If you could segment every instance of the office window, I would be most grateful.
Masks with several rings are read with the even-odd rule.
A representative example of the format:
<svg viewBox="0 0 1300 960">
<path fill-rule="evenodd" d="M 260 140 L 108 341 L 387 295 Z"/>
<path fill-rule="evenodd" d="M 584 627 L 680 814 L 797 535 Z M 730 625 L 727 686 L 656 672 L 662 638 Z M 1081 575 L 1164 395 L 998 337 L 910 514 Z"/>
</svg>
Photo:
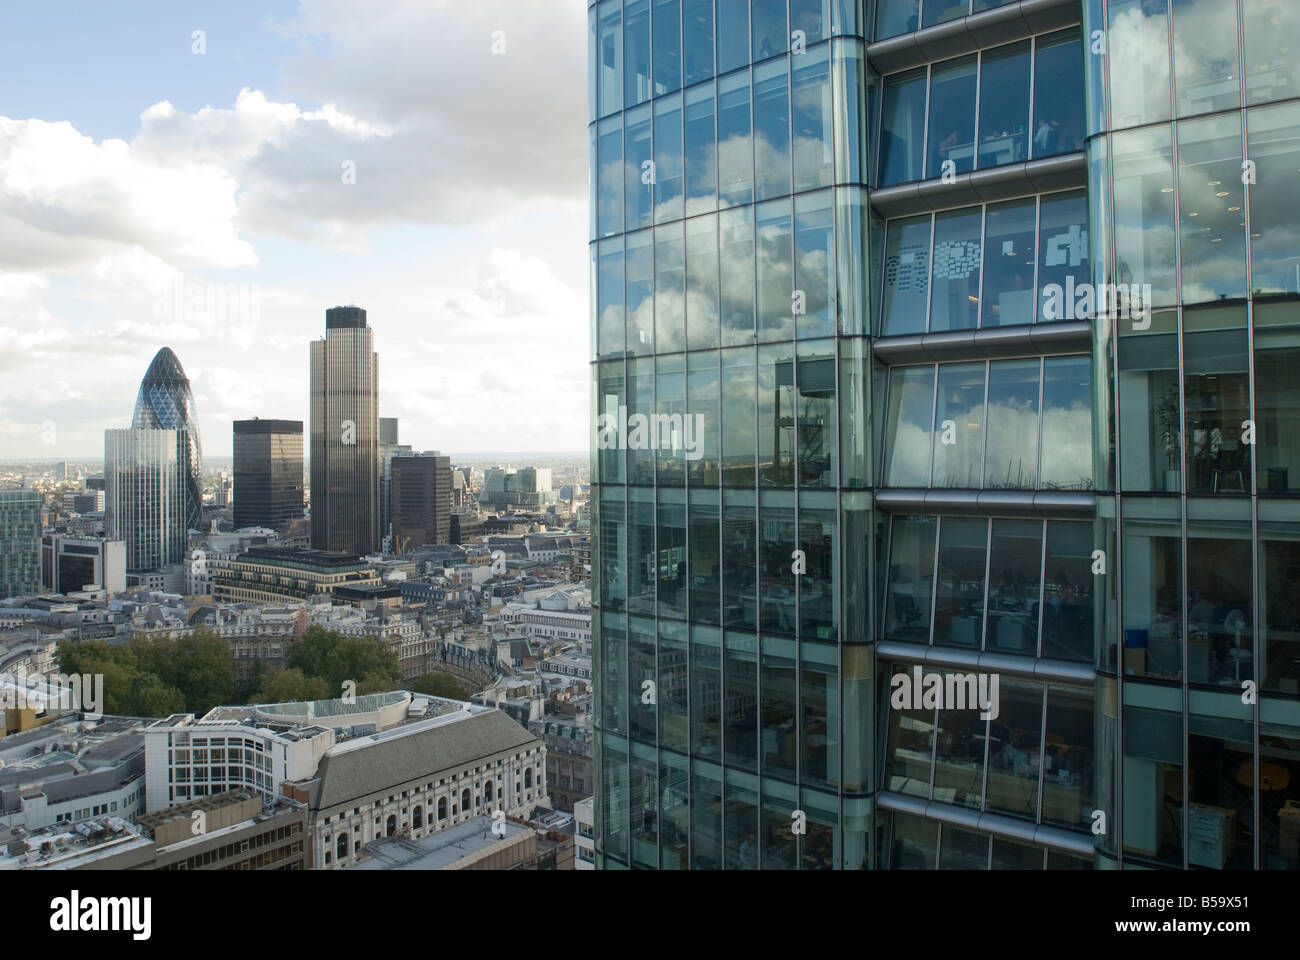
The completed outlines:
<svg viewBox="0 0 1300 960">
<path fill-rule="evenodd" d="M 920 4 L 919 0 L 879 0 L 876 11 L 876 24 L 875 39 L 882 40 L 904 33 L 915 31 L 919 28 L 919 20 Z"/>
<path fill-rule="evenodd" d="M 624 0 L 624 95 L 626 108 L 648 101 L 652 95 L 650 52 L 650 0 Z"/>
<path fill-rule="evenodd" d="M 1042 197 L 1039 205 L 1038 276 L 1037 287 L 1039 291 L 1038 321 L 1091 319 L 1084 303 L 1084 316 L 1066 306 L 1067 290 L 1076 309 L 1079 302 L 1077 291 L 1083 283 L 1091 283 L 1091 262 L 1089 258 L 1089 236 L 1087 198 L 1085 191 L 1071 191 Z M 984 325 L 988 325 L 986 312 Z"/>
<path fill-rule="evenodd" d="M 980 644 L 980 612 L 984 600 L 985 558 L 988 539 L 988 521 L 981 518 L 947 517 L 940 522 L 933 641 L 934 645 L 957 646 L 978 648 Z"/>
<path fill-rule="evenodd" d="M 740 769 L 754 770 L 757 757 L 759 725 L 758 721 L 756 639 L 753 635 L 736 634 L 729 631 L 726 635 L 724 646 L 724 702 L 728 705 L 724 715 L 724 738 L 726 765 Z"/>
<path fill-rule="evenodd" d="M 717 0 L 716 14 L 717 18 L 717 69 L 720 74 L 728 72 L 749 63 L 750 54 L 749 45 L 750 34 L 749 27 L 749 0 Z"/>
<path fill-rule="evenodd" d="M 1250 489 L 1252 445 L 1244 441 L 1250 415 L 1248 359 L 1245 330 L 1215 330 L 1184 334 L 1184 347 L 1186 434 L 1189 441 L 1187 471 L 1189 492 L 1200 494 L 1247 493 Z"/>
<path fill-rule="evenodd" d="M 794 338 L 793 295 L 793 233 L 791 215 L 792 207 L 790 199 L 784 199 L 755 206 L 758 265 L 758 331 L 760 341 L 787 340 Z"/>
<path fill-rule="evenodd" d="M 755 339 L 754 223 L 752 206 L 719 212 L 721 305 L 721 330 L 723 346 L 753 344 Z"/>
<path fill-rule="evenodd" d="M 624 184 L 626 229 L 630 230 L 648 226 L 652 223 L 654 180 L 652 162 L 652 110 L 649 104 L 624 114 Z"/>
<path fill-rule="evenodd" d="M 654 270 L 655 278 L 655 337 L 660 353 L 685 349 L 685 254 L 682 223 L 656 228 L 655 235 Z"/>
<path fill-rule="evenodd" d="M 794 472 L 795 413 L 796 409 L 794 394 L 794 359 L 790 345 L 758 348 L 758 437 L 759 481 L 762 486 L 793 486 L 795 481 Z"/>
<path fill-rule="evenodd" d="M 690 216 L 714 210 L 717 204 L 717 134 L 715 127 L 714 83 L 708 83 L 685 91 L 684 115 L 685 213 Z"/>
<path fill-rule="evenodd" d="M 1174 67 L 1174 84 L 1177 95 L 1177 116 L 1185 116 L 1241 107 L 1238 62 L 1238 37 L 1236 5 L 1206 0 L 1172 0 Z"/>
<path fill-rule="evenodd" d="M 1008 488 L 1033 489 L 1037 485 L 1039 392 L 1039 360 L 1015 360 L 994 362 L 990 365 L 987 422 L 987 444 L 984 484 L 986 488 Z"/>
<path fill-rule="evenodd" d="M 830 0 L 790 0 L 789 6 L 791 34 L 797 30 L 803 32 L 807 45 L 828 38 L 831 34 Z M 853 32 L 851 28 L 841 32 Z"/>
<path fill-rule="evenodd" d="M 655 213 L 654 220 L 658 223 L 682 218 L 683 212 L 683 152 L 682 99 L 679 94 L 656 100 L 654 107 L 654 181 L 653 188 Z"/>
<path fill-rule="evenodd" d="M 722 593 L 724 626 L 752 631 L 757 627 L 757 586 L 756 563 L 757 532 L 754 511 L 753 493 L 749 491 L 727 491 L 722 518 Z"/>
<path fill-rule="evenodd" d="M 721 354 L 722 400 L 722 466 L 723 480 L 726 484 L 752 488 L 756 482 L 755 466 L 757 449 L 755 431 L 756 375 L 754 347 L 723 350 Z"/>
<path fill-rule="evenodd" d="M 1042 685 L 1003 678 L 999 686 L 1000 711 L 998 718 L 990 722 L 986 809 L 991 812 L 1033 821 L 1037 818 L 1040 775 L 1044 689 Z M 1055 801 L 1051 785 L 1044 785 L 1044 808 Z M 1038 868 L 1041 868 L 1041 853 L 1038 853 Z"/>
<path fill-rule="evenodd" d="M 1027 40 L 986 51 L 982 56 L 980 79 L 979 132 L 980 139 L 978 165 L 981 169 L 997 165 L 1027 160 L 1029 153 L 1030 42 Z"/>
<path fill-rule="evenodd" d="M 1043 489 L 1086 490 L 1092 488 L 1092 371 L 1090 357 L 1049 357 L 1044 362 L 1044 388 L 1042 428 L 1042 455 L 1040 485 Z"/>
<path fill-rule="evenodd" d="M 933 517 L 894 517 L 889 558 L 884 639 L 923 643 L 929 643 L 931 615 L 931 588 L 933 581 L 938 518 Z"/>
<path fill-rule="evenodd" d="M 1148 331 L 1119 337 L 1118 366 L 1120 409 L 1124 414 L 1119 431 L 1120 482 L 1124 490 L 1178 492 L 1181 488 L 1181 453 L 1182 443 L 1177 326 L 1177 311 L 1155 311 Z"/>
<path fill-rule="evenodd" d="M 1254 296 L 1300 292 L 1293 228 L 1300 214 L 1300 197 L 1288 182 L 1300 169 L 1300 107 L 1293 103 L 1251 109 L 1247 113 L 1247 132 L 1249 156 L 1256 166 L 1254 183 L 1249 186 L 1252 239 L 1251 244 L 1252 287 Z"/>
<path fill-rule="evenodd" d="M 753 71 L 755 199 L 760 200 L 789 195 L 791 180 L 789 83 L 787 60 L 784 58 L 755 66 Z"/>
<path fill-rule="evenodd" d="M 1125 581 L 1123 623 L 1123 669 L 1126 674 L 1176 680 L 1182 677 L 1182 614 L 1181 535 L 1178 501 L 1171 499 L 1139 499 L 1125 498 L 1123 552 Z"/>
<path fill-rule="evenodd" d="M 979 306 L 981 243 L 983 212 L 979 206 L 938 214 L 935 219 L 930 296 L 930 331 L 973 329 L 977 325 Z"/>
<path fill-rule="evenodd" d="M 717 351 L 687 354 L 687 422 L 692 432 L 691 439 L 695 445 L 694 459 L 689 459 L 692 452 L 688 446 L 686 466 L 689 482 L 693 486 L 717 486 L 719 482 L 719 380 Z"/>
<path fill-rule="evenodd" d="M 930 799 L 931 767 L 935 740 L 935 709 L 899 709 L 891 707 L 888 716 L 885 778 L 888 791 Z M 910 673 L 899 666 L 883 674 L 887 682 L 891 676 L 902 676 L 910 683 Z"/>
<path fill-rule="evenodd" d="M 1134 682 L 1125 686 L 1125 702 L 1123 708 L 1124 738 L 1124 812 L 1123 835 L 1126 855 L 1170 866 L 1182 867 L 1183 855 L 1183 721 L 1180 692 L 1176 689 Z"/>
<path fill-rule="evenodd" d="M 709 78 L 714 74 L 713 0 L 682 0 L 682 15 L 685 81 L 687 86 Z"/>
<path fill-rule="evenodd" d="M 598 114 L 603 117 L 622 109 L 622 52 L 623 48 L 621 0 L 605 0 L 597 7 L 597 17 L 599 41 L 597 90 L 598 94 Z"/>
<path fill-rule="evenodd" d="M 1110 68 L 1111 127 L 1116 130 L 1170 119 L 1170 85 L 1168 43 L 1168 0 L 1108 0 L 1108 35 L 1106 41 L 1107 60 Z M 1116 213 L 1121 208 L 1116 197 Z"/>
<path fill-rule="evenodd" d="M 838 633 L 834 573 L 838 551 L 837 519 L 834 499 L 826 494 L 803 494 L 800 499 L 799 532 L 799 549 L 803 550 L 807 561 L 807 571 L 799 577 L 799 631 L 801 637 L 834 642 Z"/>
<path fill-rule="evenodd" d="M 1036 158 L 1083 150 L 1083 105 L 1085 101 L 1083 79 L 1087 71 L 1081 68 L 1085 55 L 1081 38 L 1076 27 L 1062 32 L 1038 38 L 1036 42 L 1034 74 L 1034 112 L 1032 156 Z"/>
<path fill-rule="evenodd" d="M 882 135 L 879 182 L 882 187 L 919 179 L 923 176 L 923 156 L 926 114 L 926 72 L 923 68 L 885 78 L 882 112 Z"/>
<path fill-rule="evenodd" d="M 763 60 L 786 51 L 789 46 L 789 37 L 786 21 L 786 0 L 751 0 L 752 40 L 753 57 L 755 61 Z"/>
<path fill-rule="evenodd" d="M 1182 299 L 1185 305 L 1246 297 L 1244 192 L 1240 138 L 1241 122 L 1238 114 L 1182 122 L 1178 125 L 1179 187 L 1182 279 Z"/>
<path fill-rule="evenodd" d="M 931 219 L 928 214 L 911 218 L 891 221 L 888 227 L 885 251 L 884 287 L 881 311 L 881 335 L 892 335 L 924 332 L 929 294 L 929 278 Z"/>
<path fill-rule="evenodd" d="M 1034 299 L 1034 252 L 1036 202 L 1032 198 L 988 205 L 986 213 L 980 327 L 991 327 L 1033 323 Z"/>
<path fill-rule="evenodd" d="M 832 104 L 830 78 L 830 45 L 821 45 L 791 58 L 791 96 L 793 140 L 794 188 L 796 192 L 828 186 L 833 182 L 834 153 L 832 147 Z"/>
<path fill-rule="evenodd" d="M 1052 520 L 1047 522 L 1042 625 L 1042 656 L 1054 659 L 1088 661 L 1092 659 L 1094 638 L 1094 578 L 1092 571 L 1093 532 L 1090 522 Z"/>
<path fill-rule="evenodd" d="M 682 82 L 681 35 L 681 11 L 680 0 L 654 0 L 652 14 L 654 70 L 654 92 L 656 96 L 680 89 Z"/>
<path fill-rule="evenodd" d="M 973 55 L 937 64 L 931 70 L 928 107 L 929 143 L 925 177 L 936 178 L 944 174 L 970 171 L 974 166 L 974 150 L 977 77 L 977 57 Z"/>
<path fill-rule="evenodd" d="M 835 419 L 836 378 L 834 342 L 826 341 L 801 341 L 797 346 L 795 411 L 797 419 L 798 469 L 797 482 L 802 488 L 834 487 L 836 480 L 837 425 Z"/>
<path fill-rule="evenodd" d="M 989 574 L 988 607 L 985 628 L 985 649 L 1027 656 L 1036 655 L 1039 619 L 1043 529 L 1040 521 L 997 518 L 992 523 Z"/>
<path fill-rule="evenodd" d="M 692 680 L 691 691 L 691 752 L 694 756 L 715 759 L 720 755 L 722 731 L 721 698 L 722 691 L 721 652 L 721 639 L 718 630 L 692 625 L 690 631 Z"/>
<path fill-rule="evenodd" d="M 830 336 L 835 334 L 835 267 L 834 230 L 831 191 L 823 191 L 815 194 L 796 196 L 794 202 L 794 273 L 792 300 L 802 293 L 801 302 L 794 304 L 797 334 L 800 338 Z"/>
<path fill-rule="evenodd" d="M 919 487 L 928 485 L 930 473 L 931 430 L 936 369 L 932 366 L 894 367 L 890 372 L 888 406 L 884 428 L 885 450 L 885 487 Z"/>
<path fill-rule="evenodd" d="M 1272 0 L 1244 0 L 1244 30 L 1246 77 L 1246 98 L 1248 104 L 1285 99 L 1295 95 L 1298 73 L 1295 53 L 1300 47 L 1300 10 L 1293 5 Z"/>
<path fill-rule="evenodd" d="M 983 453 L 983 433 L 985 378 L 985 364 L 977 363 L 940 365 L 938 377 L 938 393 L 934 417 L 933 467 L 932 486 L 974 489 L 980 488 Z"/>
</svg>

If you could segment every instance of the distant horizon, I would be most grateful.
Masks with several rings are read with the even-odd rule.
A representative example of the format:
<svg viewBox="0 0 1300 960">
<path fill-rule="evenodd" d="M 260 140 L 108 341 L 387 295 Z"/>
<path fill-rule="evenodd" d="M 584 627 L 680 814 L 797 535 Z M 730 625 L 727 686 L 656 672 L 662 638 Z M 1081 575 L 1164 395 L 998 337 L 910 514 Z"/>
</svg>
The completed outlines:
<svg viewBox="0 0 1300 960">
<path fill-rule="evenodd" d="M 502 460 L 545 457 L 554 458 L 564 457 L 579 458 L 589 457 L 591 450 L 473 451 L 458 451 L 454 452 L 441 448 L 428 448 L 438 450 L 440 454 L 456 458 L 491 459 Z M 0 467 L 12 465 L 33 465 L 54 464 L 66 462 L 72 464 L 103 464 L 103 457 L 67 456 L 60 455 L 46 458 L 18 458 L 0 459 Z M 233 461 L 233 456 L 229 455 L 204 456 L 205 464 L 210 461 Z M 304 455 L 304 462 L 308 462 L 311 458 Z"/>
</svg>

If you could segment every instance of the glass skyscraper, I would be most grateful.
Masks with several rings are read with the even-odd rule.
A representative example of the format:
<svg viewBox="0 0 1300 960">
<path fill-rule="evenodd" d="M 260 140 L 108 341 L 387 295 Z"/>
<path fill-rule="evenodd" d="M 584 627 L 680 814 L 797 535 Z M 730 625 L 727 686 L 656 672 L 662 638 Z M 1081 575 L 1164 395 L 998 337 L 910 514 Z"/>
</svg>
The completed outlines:
<svg viewBox="0 0 1300 960">
<path fill-rule="evenodd" d="M 1295 144 L 1288 104 L 1300 41 L 1300 11 L 1276 0 L 1023 0 L 878 0 L 603 0 L 589 5 L 595 657 L 597 754 L 596 855 L 602 868 L 1300 867 L 1300 513 L 1289 477 L 1300 402 L 1282 372 L 1300 345 L 1287 317 L 1300 296 L 1300 240 L 1287 236 Z M 996 711 L 896 695 L 921 675 L 997 678 Z"/>
<path fill-rule="evenodd" d="M 301 421 L 253 419 L 233 422 L 234 514 L 235 529 L 257 526 L 284 529 L 304 515 L 303 425 Z"/>
<path fill-rule="evenodd" d="M 43 497 L 39 491 L 22 489 L 0 490 L 0 599 L 38 593 L 41 589 L 41 546 Z"/>
<path fill-rule="evenodd" d="M 108 538 L 126 541 L 126 566 L 129 572 L 157 571 L 183 562 L 186 556 L 189 530 L 201 526 L 202 494 L 202 451 L 197 418 L 191 386 L 175 354 L 166 346 L 158 351 L 141 381 L 131 428 L 105 430 L 105 528 Z"/>
<path fill-rule="evenodd" d="M 179 458 L 183 474 L 185 523 L 188 529 L 200 529 L 202 508 L 202 456 L 199 430 L 190 383 L 177 357 L 170 348 L 164 347 L 157 352 L 141 382 L 131 428 L 147 430 L 177 430 L 180 445 Z"/>
<path fill-rule="evenodd" d="M 373 332 L 367 323 L 365 310 L 352 305 L 327 309 L 325 337 L 310 344 L 310 428 L 311 544 L 313 549 L 363 555 L 381 550 L 379 428 L 377 409 L 377 356 L 373 348 Z"/>
</svg>

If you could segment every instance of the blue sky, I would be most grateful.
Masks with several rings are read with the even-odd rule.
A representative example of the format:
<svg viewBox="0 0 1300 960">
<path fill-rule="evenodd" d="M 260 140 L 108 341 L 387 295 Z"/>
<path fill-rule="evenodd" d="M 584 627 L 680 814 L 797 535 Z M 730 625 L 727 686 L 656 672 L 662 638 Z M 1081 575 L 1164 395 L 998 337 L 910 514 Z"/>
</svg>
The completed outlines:
<svg viewBox="0 0 1300 960">
<path fill-rule="evenodd" d="M 403 443 L 455 453 L 508 449 L 585 449 L 588 308 L 586 266 L 585 8 L 579 1 L 521 5 L 517 0 L 389 0 L 375 4 L 303 0 L 293 3 L 82 3 L 11 5 L 0 46 L 10 74 L 0 89 L 0 305 L 0 458 L 93 457 L 102 454 L 102 431 L 128 421 L 139 380 L 158 347 L 172 346 L 193 382 L 205 452 L 229 455 L 232 420 L 255 416 L 307 419 L 307 343 L 323 333 L 325 308 L 352 301 L 368 309 L 379 355 L 381 415 L 399 417 Z M 504 56 L 490 49 L 494 30 L 507 31 Z M 203 30 L 203 55 L 193 53 L 195 30 Z"/>
</svg>

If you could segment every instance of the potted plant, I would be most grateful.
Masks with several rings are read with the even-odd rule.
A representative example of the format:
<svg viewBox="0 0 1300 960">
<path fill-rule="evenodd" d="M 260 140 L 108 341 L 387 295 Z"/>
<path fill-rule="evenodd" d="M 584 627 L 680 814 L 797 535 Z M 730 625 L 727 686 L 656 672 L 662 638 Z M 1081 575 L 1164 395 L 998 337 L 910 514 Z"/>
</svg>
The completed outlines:
<svg viewBox="0 0 1300 960">
<path fill-rule="evenodd" d="M 1177 383 L 1170 386 L 1157 405 L 1157 413 L 1161 430 L 1161 440 L 1167 460 L 1167 467 L 1164 472 L 1164 490 L 1172 492 L 1180 489 L 1179 459 L 1180 430 L 1179 397 Z"/>
</svg>

